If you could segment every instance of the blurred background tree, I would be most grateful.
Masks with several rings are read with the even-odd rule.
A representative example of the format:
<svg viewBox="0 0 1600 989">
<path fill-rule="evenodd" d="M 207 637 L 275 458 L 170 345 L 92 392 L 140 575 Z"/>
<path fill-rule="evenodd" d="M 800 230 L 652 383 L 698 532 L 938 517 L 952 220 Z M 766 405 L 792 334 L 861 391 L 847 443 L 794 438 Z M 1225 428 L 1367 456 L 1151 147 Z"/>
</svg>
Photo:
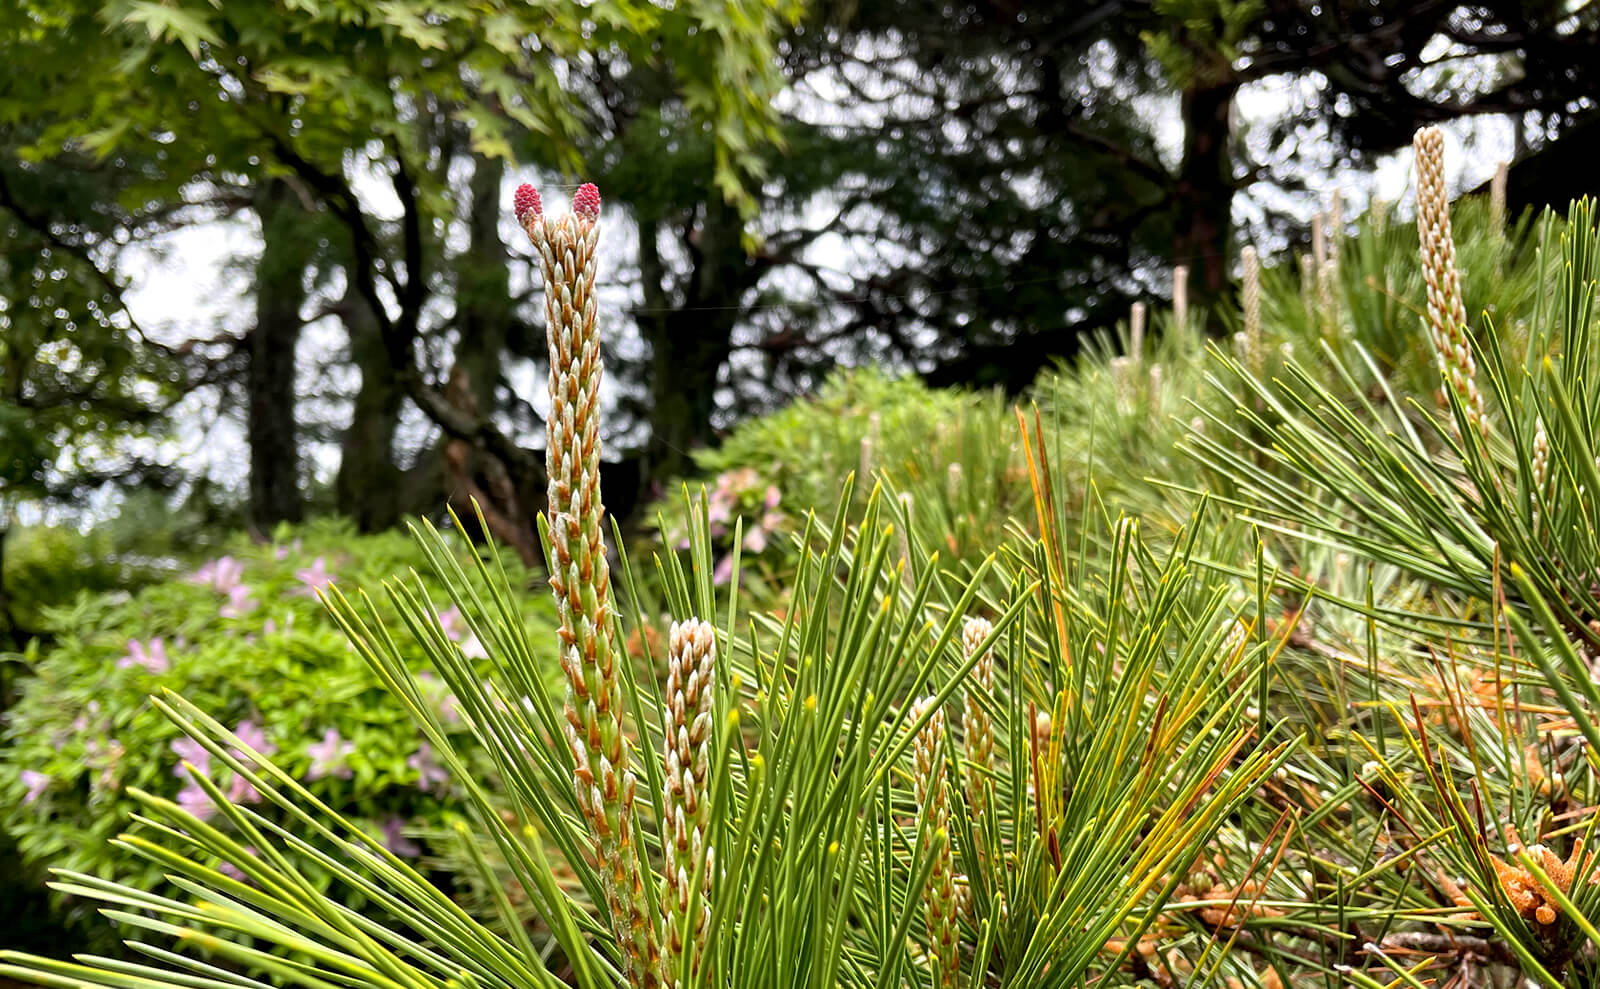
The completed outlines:
<svg viewBox="0 0 1600 989">
<path fill-rule="evenodd" d="M 258 533 L 311 512 L 338 512 L 370 531 L 472 496 L 496 507 L 489 521 L 528 558 L 542 487 L 538 408 L 523 399 L 543 372 L 537 293 L 524 262 L 505 269 L 508 188 L 527 176 L 555 189 L 579 175 L 603 182 L 614 221 L 635 236 L 608 264 L 608 292 L 627 306 L 631 324 L 608 333 L 616 420 L 609 489 L 620 515 L 679 475 L 738 418 L 814 388 L 832 365 L 876 363 L 913 370 L 930 383 L 995 383 L 1015 392 L 1141 298 L 1167 294 L 1174 264 L 1190 268 L 1191 310 L 1202 320 L 1227 281 L 1240 229 L 1296 243 L 1332 174 L 1369 173 L 1420 124 L 1496 114 L 1511 121 L 1523 162 L 1512 169 L 1513 205 L 1566 200 L 1592 182 L 1569 150 L 1593 139 L 1594 4 L 1165 0 L 1076 4 L 840 2 L 699 5 L 308 2 L 276 5 L 22 2 L 0 15 L 0 56 L 16 66 L 0 95 L 0 219 L 8 233 L 0 298 L 7 309 L 6 500 L 37 505 L 111 481 L 164 485 L 180 496 L 224 491 Z M 153 251 L 190 232 L 178 271 L 212 265 L 228 275 L 214 317 L 165 320 L 148 287 L 166 267 Z M 1245 96 L 1264 87 L 1286 94 L 1273 114 L 1245 113 Z M 197 466 L 194 450 L 213 443 L 240 454 Z M 70 395 L 39 383 L 70 377 Z M 202 433 L 202 420 L 239 425 Z"/>
</svg>

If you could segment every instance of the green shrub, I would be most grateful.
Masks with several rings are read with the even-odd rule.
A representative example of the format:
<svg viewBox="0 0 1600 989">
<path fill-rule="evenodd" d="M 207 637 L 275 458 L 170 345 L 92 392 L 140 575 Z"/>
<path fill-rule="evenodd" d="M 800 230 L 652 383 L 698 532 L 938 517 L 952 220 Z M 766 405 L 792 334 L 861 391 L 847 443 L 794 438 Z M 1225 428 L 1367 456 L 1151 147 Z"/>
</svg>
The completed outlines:
<svg viewBox="0 0 1600 989">
<path fill-rule="evenodd" d="M 1027 505 L 1029 492 L 1012 409 L 999 392 L 978 393 L 930 388 L 913 376 L 892 376 L 872 367 L 832 373 L 814 397 L 798 400 L 770 414 L 740 424 L 718 449 L 697 452 L 696 463 L 707 478 L 712 531 L 720 571 L 726 568 L 735 518 L 744 520 L 741 573 L 769 576 L 775 562 L 794 559 L 789 537 L 808 509 L 836 502 L 844 475 L 858 473 L 856 509 L 862 505 L 873 487 L 862 471 L 911 500 L 914 530 L 929 549 L 938 550 L 944 562 L 976 563 L 993 548 L 1011 514 Z M 670 521 L 662 539 L 671 547 L 683 545 L 682 525 Z M 681 506 L 675 491 L 660 509 L 668 520 L 681 519 Z"/>
<path fill-rule="evenodd" d="M 392 847 L 416 853 L 399 828 L 438 827 L 456 805 L 455 789 L 433 762 L 416 729 L 325 612 L 314 591 L 327 580 L 366 586 L 421 565 L 411 541 L 402 533 L 359 537 L 338 524 L 312 524 L 267 547 L 238 543 L 193 573 L 152 585 L 136 593 L 85 595 L 74 605 L 46 612 L 56 645 L 42 653 L 8 717 L 5 748 L 0 749 L 0 826 L 13 836 L 23 860 L 109 877 L 118 853 L 107 841 L 121 831 L 137 805 L 125 790 L 132 786 L 196 810 L 208 802 L 179 765 L 182 757 L 204 766 L 212 761 L 148 704 L 147 695 L 169 690 L 194 701 L 292 768 L 316 796 L 386 836 Z M 468 656 L 481 657 L 481 647 L 451 609 L 441 616 Z M 524 614 L 541 632 L 552 627 L 551 608 L 544 595 L 526 600 Z M 216 778 L 226 792 L 249 803 L 254 797 L 244 782 L 223 771 Z M 435 582 L 420 578 L 425 598 L 444 610 L 448 600 Z M 161 884 L 162 870 L 147 862 L 137 880 L 152 890 Z M 423 677 L 435 704 L 449 708 L 445 687 Z M 393 610 L 381 605 L 376 614 L 390 622 Z"/>
</svg>

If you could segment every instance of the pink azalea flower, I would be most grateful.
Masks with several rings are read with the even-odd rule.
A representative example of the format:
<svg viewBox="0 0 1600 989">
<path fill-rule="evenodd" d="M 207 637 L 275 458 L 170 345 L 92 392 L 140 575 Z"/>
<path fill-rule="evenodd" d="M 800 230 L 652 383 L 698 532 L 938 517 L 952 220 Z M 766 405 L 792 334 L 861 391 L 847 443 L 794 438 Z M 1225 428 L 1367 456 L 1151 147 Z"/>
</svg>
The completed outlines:
<svg viewBox="0 0 1600 989">
<path fill-rule="evenodd" d="M 753 553 L 760 553 L 767 547 L 767 531 L 759 527 L 753 527 L 745 532 L 744 543 L 744 548 Z"/>
<path fill-rule="evenodd" d="M 236 804 L 255 803 L 261 801 L 261 794 L 242 776 L 235 774 L 226 795 L 230 803 Z"/>
<path fill-rule="evenodd" d="M 191 582 L 209 586 L 220 593 L 226 594 L 241 583 L 243 567 L 241 563 L 231 556 L 224 556 L 204 564 L 189 577 Z"/>
<path fill-rule="evenodd" d="M 137 640 L 129 639 L 128 644 L 128 653 L 117 660 L 116 667 L 122 669 L 140 667 L 152 673 L 159 674 L 165 672 L 170 666 L 165 650 L 163 640 L 159 637 L 151 639 L 148 648 Z"/>
<path fill-rule="evenodd" d="M 201 775 L 209 775 L 210 771 L 209 765 L 210 753 L 197 741 L 186 736 L 171 741 L 170 748 L 181 760 L 172 772 L 175 776 L 186 778 L 190 775 L 188 769 L 182 764 L 186 762 L 192 764 Z"/>
<path fill-rule="evenodd" d="M 443 792 L 448 786 L 449 774 L 435 762 L 433 751 L 429 743 L 423 741 L 416 752 L 407 759 L 407 766 L 419 772 L 418 788 L 426 792 L 436 790 Z"/>
<path fill-rule="evenodd" d="M 226 618 L 240 618 L 255 610 L 258 606 L 258 602 L 254 599 L 249 597 L 249 587 L 241 584 L 232 587 L 227 591 L 229 602 L 218 610 L 219 616 Z"/>
<path fill-rule="evenodd" d="M 781 498 L 781 494 L 778 488 L 773 485 L 769 485 L 766 490 L 763 504 L 766 509 L 775 509 L 779 503 Z"/>
<path fill-rule="evenodd" d="M 209 817 L 215 809 L 206 793 L 197 784 L 191 783 L 178 792 L 176 802 L 180 807 L 197 817 L 203 820 Z"/>
<path fill-rule="evenodd" d="M 714 585 L 718 586 L 727 583 L 731 580 L 733 569 L 733 557 L 731 553 L 722 557 L 715 567 L 712 577 Z"/>
<path fill-rule="evenodd" d="M 233 733 L 237 736 L 241 744 L 264 756 L 270 756 L 277 751 L 276 746 L 267 739 L 263 729 L 256 725 L 252 719 L 246 719 L 236 726 Z M 234 753 L 242 758 L 246 758 L 246 753 L 236 748 Z"/>
<path fill-rule="evenodd" d="M 443 610 L 438 612 L 438 622 L 445 636 L 451 640 L 459 642 L 465 633 L 464 621 L 459 609 L 453 605 Z"/>
<path fill-rule="evenodd" d="M 405 822 L 398 815 L 391 815 L 382 821 L 380 825 L 383 833 L 385 845 L 396 855 L 413 858 L 421 855 L 421 848 L 414 842 L 404 836 L 403 829 Z"/>
<path fill-rule="evenodd" d="M 472 633 L 465 641 L 460 644 L 460 648 L 464 656 L 468 659 L 483 659 L 488 658 L 488 653 L 476 635 Z"/>
<path fill-rule="evenodd" d="M 307 780 L 314 780 L 327 776 L 349 779 L 353 777 L 353 770 L 343 762 L 355 750 L 353 743 L 342 739 L 337 730 L 330 727 L 324 734 L 322 742 L 309 747 L 308 752 L 312 758 L 312 762 L 306 773 Z"/>
<path fill-rule="evenodd" d="M 33 803 L 47 790 L 52 780 L 47 774 L 33 770 L 21 770 L 20 779 L 26 788 L 22 803 L 27 804 Z"/>
<path fill-rule="evenodd" d="M 310 567 L 301 569 L 296 571 L 296 577 L 306 586 L 295 593 L 307 595 L 326 590 L 333 580 L 332 574 L 327 570 L 325 557 L 317 556 Z"/>
<path fill-rule="evenodd" d="M 220 862 L 217 867 L 218 871 L 240 882 L 248 882 L 248 877 L 240 868 L 233 863 L 225 860 Z M 257 850 L 254 846 L 248 846 L 246 850 L 250 857 L 254 858 Z"/>
</svg>

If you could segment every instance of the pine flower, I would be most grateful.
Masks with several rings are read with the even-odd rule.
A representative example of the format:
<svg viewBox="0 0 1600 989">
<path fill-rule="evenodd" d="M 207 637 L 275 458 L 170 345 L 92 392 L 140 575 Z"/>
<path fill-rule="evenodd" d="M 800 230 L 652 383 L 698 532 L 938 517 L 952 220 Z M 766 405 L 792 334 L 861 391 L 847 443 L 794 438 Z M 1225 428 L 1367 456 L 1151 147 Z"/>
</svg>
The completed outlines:
<svg viewBox="0 0 1600 989">
<path fill-rule="evenodd" d="M 1506 218 L 1508 175 L 1508 162 L 1502 161 L 1498 163 L 1490 184 L 1490 221 L 1492 230 L 1498 235 L 1503 235 Z"/>
<path fill-rule="evenodd" d="M 1475 383 L 1475 363 L 1467 330 L 1467 319 L 1462 298 L 1450 222 L 1445 176 L 1443 133 L 1435 126 L 1420 130 L 1414 139 L 1417 173 L 1418 223 L 1421 257 L 1427 289 L 1428 319 L 1442 378 L 1463 404 L 1469 422 L 1486 438 L 1488 430 L 1483 399 Z"/>
<path fill-rule="evenodd" d="M 1259 378 L 1262 370 L 1260 269 L 1258 252 L 1254 246 L 1245 246 L 1241 253 L 1242 279 L 1242 303 L 1244 322 L 1244 361 L 1251 374 Z"/>
<path fill-rule="evenodd" d="M 602 871 L 612 926 L 625 955 L 631 984 L 639 989 L 663 986 L 658 926 L 647 900 L 636 842 L 635 780 L 624 730 L 621 680 L 616 664 L 620 652 L 615 642 L 600 482 L 599 394 L 602 375 L 600 346 L 595 319 L 599 194 L 593 185 L 584 185 L 574 198 L 574 213 L 556 218 L 544 214 L 536 193 L 518 194 L 519 219 L 538 252 L 545 288 L 551 405 L 547 443 L 548 513 L 553 568 L 550 581 L 557 604 L 562 667 L 566 679 L 565 732 L 572 751 L 577 802 L 590 827 L 595 864 Z"/>
<path fill-rule="evenodd" d="M 1549 443 L 1543 419 L 1539 417 L 1536 424 L 1536 430 L 1533 440 L 1532 461 L 1531 466 L 1535 493 L 1542 497 L 1548 489 Z"/>
<path fill-rule="evenodd" d="M 1187 327 L 1188 311 L 1188 284 L 1189 268 L 1184 265 L 1177 265 L 1173 271 L 1173 279 L 1172 302 L 1174 320 L 1180 332 Z"/>
<path fill-rule="evenodd" d="M 979 701 L 979 695 L 993 697 L 994 687 L 993 650 L 985 651 L 973 666 L 963 700 L 963 744 L 968 776 L 968 788 L 974 820 L 981 818 L 985 813 L 992 769 L 995 737 L 992 720 Z M 970 659 L 992 632 L 992 624 L 984 618 L 967 618 L 963 627 L 963 654 Z"/>
<path fill-rule="evenodd" d="M 522 184 L 516 190 L 514 196 L 514 213 L 519 222 L 525 223 L 530 213 L 536 217 L 542 214 L 542 202 L 539 193 L 532 185 Z"/>
<path fill-rule="evenodd" d="M 660 907 L 665 915 L 666 949 L 665 975 L 669 984 L 675 981 L 685 956 L 690 954 L 690 972 L 699 967 L 700 943 L 710 915 L 709 898 L 715 857 L 708 843 L 708 791 L 709 759 L 714 726 L 716 639 L 713 626 L 694 618 L 672 625 L 669 636 L 667 702 L 669 720 L 665 759 L 664 825 L 667 859 Z M 691 889 L 697 871 L 702 878 L 698 891 Z"/>
<path fill-rule="evenodd" d="M 933 861 L 923 894 L 929 948 L 937 985 L 943 989 L 959 987 L 959 934 L 957 919 L 960 906 L 956 890 L 948 829 L 949 815 L 946 793 L 946 772 L 943 754 L 945 723 L 943 710 L 934 710 L 927 723 L 919 733 L 914 744 L 916 797 L 919 809 L 919 838 L 922 854 Z M 932 697 L 915 701 L 911 716 L 914 721 L 920 719 L 934 702 Z"/>
<path fill-rule="evenodd" d="M 1541 527 L 1542 506 L 1549 491 L 1549 445 L 1547 433 L 1542 418 L 1538 417 L 1535 434 L 1532 442 L 1531 469 L 1533 485 L 1533 530 L 1536 535 Z"/>
</svg>

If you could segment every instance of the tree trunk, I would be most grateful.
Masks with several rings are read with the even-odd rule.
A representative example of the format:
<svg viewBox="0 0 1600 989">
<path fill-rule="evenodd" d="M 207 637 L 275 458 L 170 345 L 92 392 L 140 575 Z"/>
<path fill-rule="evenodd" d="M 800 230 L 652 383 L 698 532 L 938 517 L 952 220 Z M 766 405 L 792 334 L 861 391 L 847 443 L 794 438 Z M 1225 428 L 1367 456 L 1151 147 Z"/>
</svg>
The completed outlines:
<svg viewBox="0 0 1600 989">
<path fill-rule="evenodd" d="M 492 419 L 500 408 L 499 389 L 509 336 L 516 319 L 510 288 L 505 246 L 498 231 L 503 209 L 499 196 L 504 164 L 496 160 L 475 156 L 468 218 L 469 244 L 456 263 L 456 321 L 459 331 L 453 365 L 444 397 L 471 420 Z M 504 462 L 500 457 L 464 439 L 447 437 L 441 446 L 442 473 L 450 505 L 468 527 L 480 512 L 492 538 L 512 548 L 529 567 L 539 563 L 540 547 L 534 515 L 543 501 L 543 475 L 527 466 Z"/>
<path fill-rule="evenodd" d="M 1236 187 L 1232 172 L 1229 121 L 1238 82 L 1227 76 L 1209 83 L 1202 72 L 1182 93 L 1181 109 L 1185 133 L 1184 156 L 1176 188 L 1179 209 L 1174 256 L 1175 263 L 1189 266 L 1189 312 L 1200 312 L 1208 330 L 1219 328 L 1214 306 L 1228 287 L 1232 200 Z"/>
<path fill-rule="evenodd" d="M 456 367 L 465 375 L 477 408 L 483 415 L 492 415 L 498 410 L 497 391 L 509 330 L 516 317 L 511 299 L 506 249 L 499 232 L 499 221 L 505 209 L 499 201 L 503 162 L 475 156 L 473 177 L 469 185 L 471 202 L 467 225 L 471 241 L 457 263 L 456 309 L 459 334 L 455 358 Z"/>
<path fill-rule="evenodd" d="M 266 180 L 257 191 L 255 206 L 262 225 L 263 251 L 255 272 L 256 320 L 247 338 L 249 361 L 247 375 L 247 434 L 250 447 L 250 517 L 254 528 L 263 533 L 280 522 L 300 520 L 303 510 L 295 416 L 296 349 L 302 326 L 300 310 L 305 298 L 304 280 L 305 258 L 300 234 L 305 219 L 289 185 L 281 180 Z"/>
<path fill-rule="evenodd" d="M 373 314 L 354 289 L 348 289 L 341 305 L 342 318 L 348 334 L 351 358 L 362 379 L 353 404 L 352 418 L 341 445 L 341 460 L 334 487 L 338 512 L 353 520 L 360 531 L 373 532 L 396 526 L 404 512 L 402 474 L 393 460 L 393 443 L 405 397 L 403 385 L 396 372 L 394 360 Z"/>
<path fill-rule="evenodd" d="M 692 467 L 692 450 L 715 443 L 713 419 L 719 372 L 732 353 L 732 333 L 739 317 L 741 298 L 756 276 L 741 241 L 742 226 L 736 210 L 726 204 L 715 190 L 709 190 L 702 224 L 687 237 L 692 263 L 681 308 L 671 306 L 660 287 L 665 270 L 656 241 L 660 228 L 654 223 L 640 224 L 640 268 L 646 291 L 646 310 L 638 318 L 639 329 L 651 348 L 649 389 L 651 430 L 641 480 L 645 486 L 685 475 Z"/>
</svg>

